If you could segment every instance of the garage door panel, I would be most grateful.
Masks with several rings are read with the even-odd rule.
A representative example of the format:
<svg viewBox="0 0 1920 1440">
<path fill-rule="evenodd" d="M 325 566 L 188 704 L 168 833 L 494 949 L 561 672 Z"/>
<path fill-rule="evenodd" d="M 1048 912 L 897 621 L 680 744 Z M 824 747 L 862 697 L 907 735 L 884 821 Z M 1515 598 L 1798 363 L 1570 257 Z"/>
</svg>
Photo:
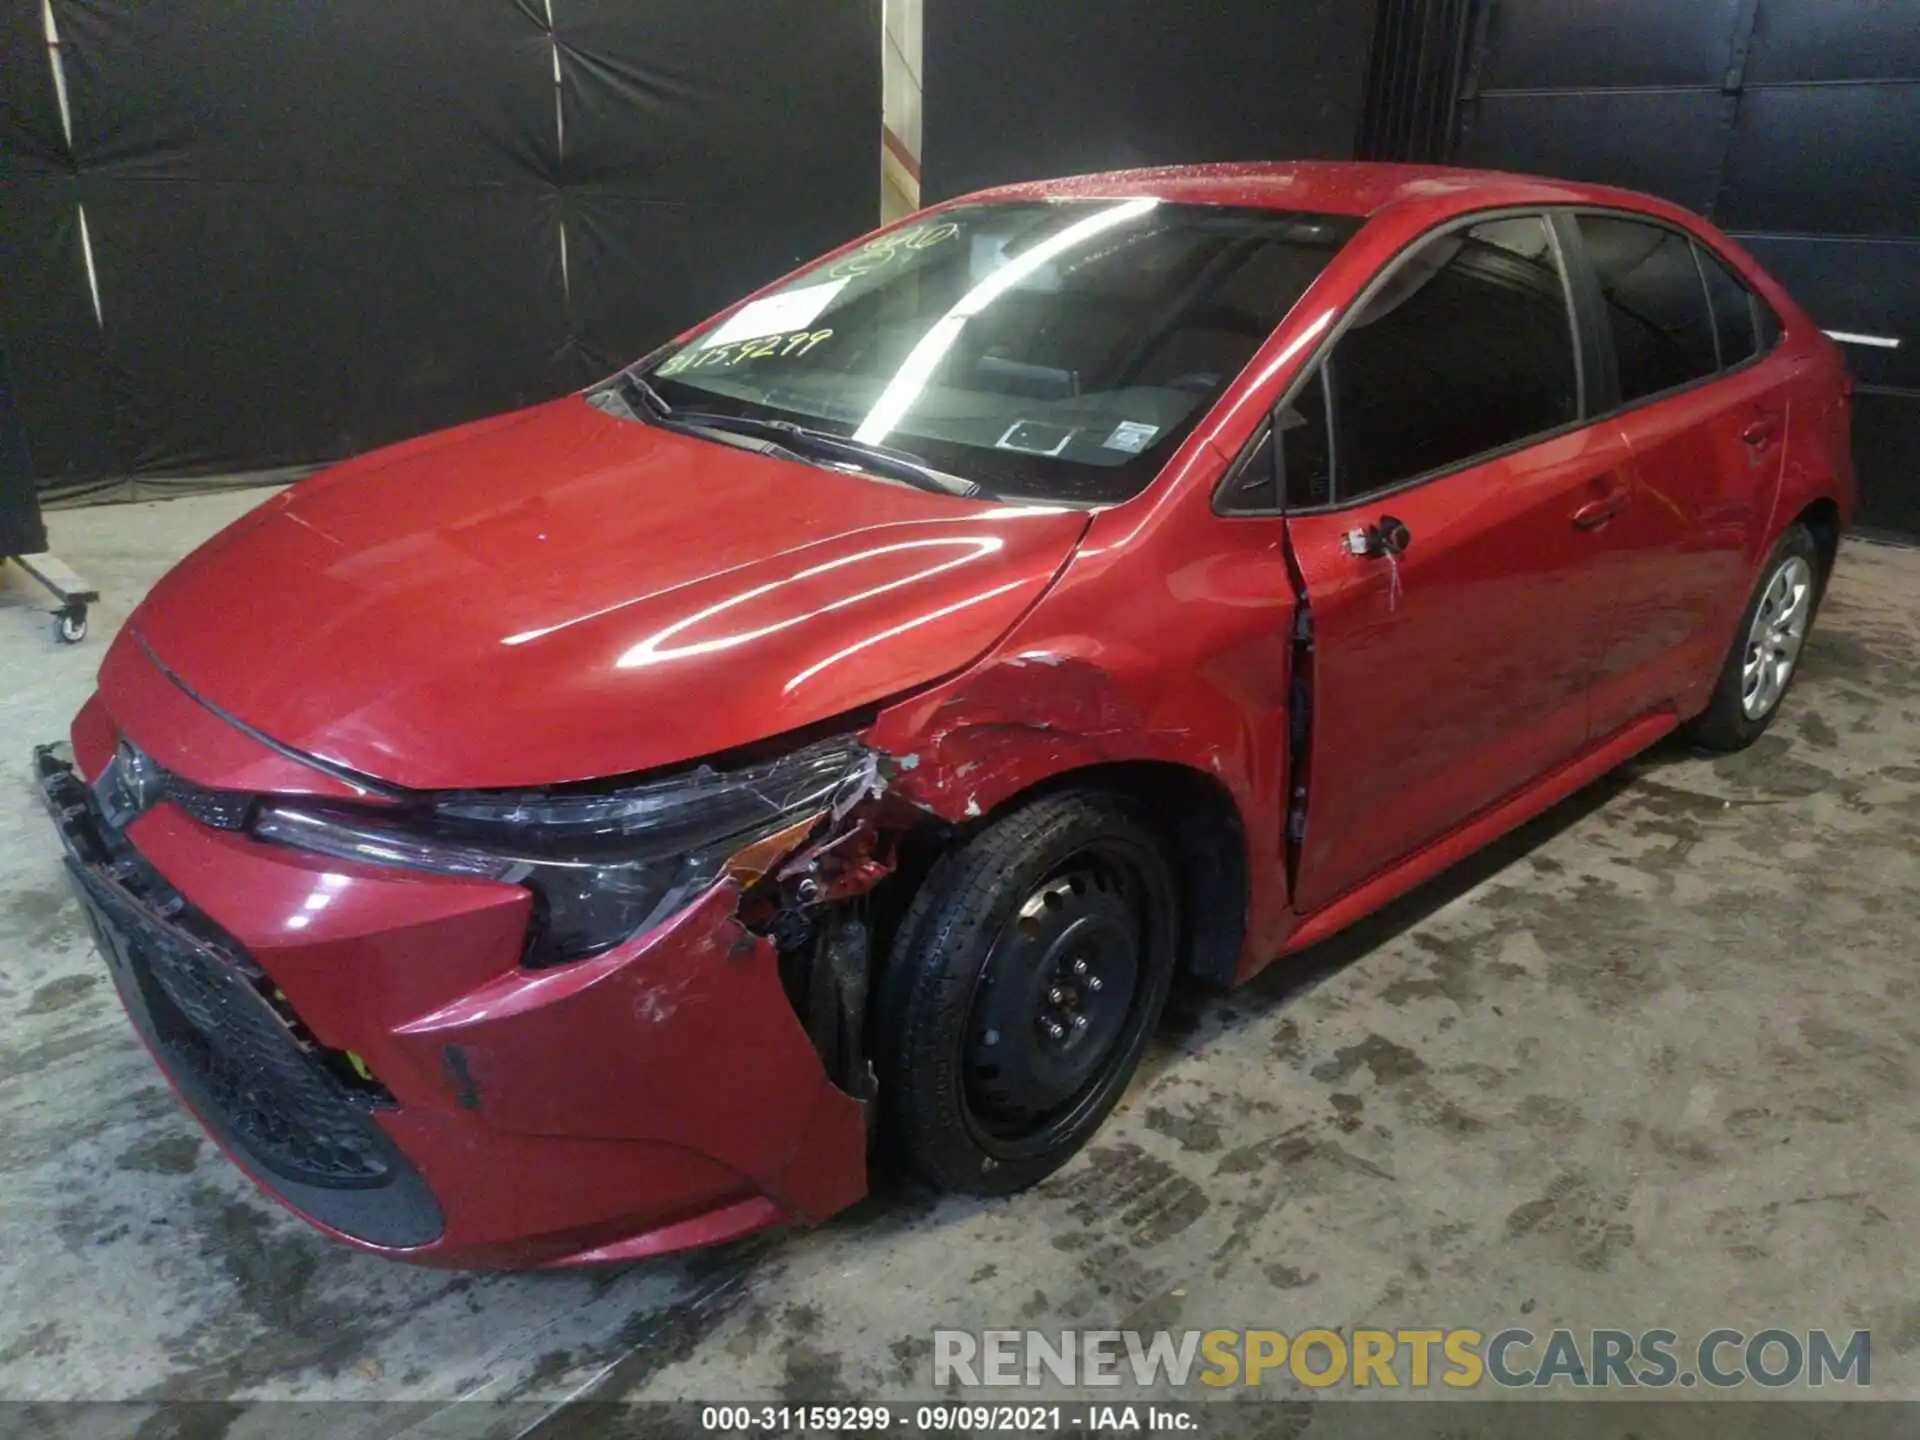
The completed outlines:
<svg viewBox="0 0 1920 1440">
<path fill-rule="evenodd" d="M 1749 83 L 1877 79 L 1920 79 L 1920 16 L 1908 0 L 1763 0 L 1759 7 L 1747 70 Z"/>
<path fill-rule="evenodd" d="M 1705 209 L 1711 202 L 1721 143 L 1719 94 L 1703 92 L 1588 92 L 1532 95 L 1484 95 L 1475 103 L 1461 137 L 1459 162 L 1617 185 L 1654 192 L 1694 209 Z"/>
<path fill-rule="evenodd" d="M 1858 525 L 1863 528 L 1908 537 L 1920 537 L 1920 485 L 1912 479 L 1920 474 L 1920 395 L 1855 394 L 1853 440 L 1856 468 L 1863 479 Z M 1867 477 L 1882 477 L 1886 483 L 1864 483 Z"/>
<path fill-rule="evenodd" d="M 1920 81 L 1906 84 L 1759 88 L 1744 94 L 1728 157 L 1724 201 L 1717 219 L 1727 228 L 1821 233 L 1841 229 L 1853 234 L 1894 235 L 1916 230 L 1916 180 L 1920 172 Z"/>
<path fill-rule="evenodd" d="M 1706 215 L 1733 231 L 1826 329 L 1898 338 L 1897 349 L 1848 344 L 1844 353 L 1857 380 L 1883 392 L 1860 411 L 1859 470 L 1865 505 L 1883 527 L 1918 534 L 1913 440 L 1920 423 L 1920 400 L 1898 398 L 1920 389 L 1920 202 L 1920 6 L 1907 0 L 1619 0 L 1575 5 L 1559 0 L 1483 0 L 1490 8 L 1475 95 L 1460 105 L 1455 158 L 1463 163 L 1601 181 L 1659 194 Z M 1751 23 L 1741 65 L 1733 67 L 1740 28 Z"/>
<path fill-rule="evenodd" d="M 1740 241 L 1824 328 L 1901 339 L 1898 349 L 1846 346 L 1850 369 L 1862 382 L 1920 388 L 1920 240 L 1864 240 L 1803 236 L 1739 235 Z"/>
<path fill-rule="evenodd" d="M 1683 5 L 1671 0 L 1611 0 L 1605 4 L 1570 5 L 1564 0 L 1497 0 L 1488 26 L 1488 56 L 1480 81 L 1485 89 L 1516 87 L 1547 89 L 1649 85 L 1720 85 L 1727 71 L 1739 0 L 1693 0 Z"/>
</svg>

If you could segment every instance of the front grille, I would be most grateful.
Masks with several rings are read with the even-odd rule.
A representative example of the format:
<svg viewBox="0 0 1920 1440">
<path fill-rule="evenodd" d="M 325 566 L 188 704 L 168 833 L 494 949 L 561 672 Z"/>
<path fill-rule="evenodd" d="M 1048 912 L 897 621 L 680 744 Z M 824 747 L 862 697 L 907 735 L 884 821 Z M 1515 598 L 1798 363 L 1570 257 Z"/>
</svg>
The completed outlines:
<svg viewBox="0 0 1920 1440">
<path fill-rule="evenodd" d="M 287 1028 L 261 991 L 263 981 L 242 958 L 225 955 L 149 917 L 96 881 L 85 886 L 103 913 L 102 947 L 112 947 L 147 1000 L 155 1039 L 169 1063 L 190 1073 L 233 1135 L 264 1168 L 285 1179 L 327 1188 L 352 1188 L 384 1184 L 390 1168 L 371 1121 Z"/>
<path fill-rule="evenodd" d="M 260 967 L 230 935 L 190 903 L 126 838 L 127 817 L 153 802 L 154 767 L 135 767 L 136 796 L 106 772 L 90 788 L 61 750 L 43 745 L 34 752 L 36 779 L 65 846 L 66 866 L 131 1020 L 202 1122 L 273 1191 L 316 1222 L 373 1245 L 403 1250 L 428 1245 L 444 1235 L 445 1220 L 426 1181 L 370 1116 L 369 1110 L 393 1105 L 393 1097 L 351 1057 L 320 1047 Z"/>
<path fill-rule="evenodd" d="M 381 1183 L 389 1173 L 364 1116 L 297 1044 L 250 983 L 205 952 L 163 944 L 146 944 L 130 939 L 135 967 L 143 962 L 186 1026 L 164 1026 L 162 1038 L 180 1063 L 196 1070 L 236 1136 L 270 1169 L 291 1179 L 315 1185 L 349 1187 Z"/>
<path fill-rule="evenodd" d="M 102 874 L 82 862 L 75 871 L 96 910 L 102 948 L 112 951 L 148 1002 L 156 1039 L 173 1065 L 190 1072 L 235 1138 L 266 1168 L 285 1179 L 329 1188 L 380 1185 L 388 1174 L 384 1148 L 354 1099 L 375 1105 L 391 1099 L 376 1082 L 348 1087 L 327 1067 L 344 1059 L 320 1048 L 250 957 L 149 865 L 123 834 L 128 823 L 160 799 L 171 801 L 201 823 L 221 829 L 244 829 L 254 797 L 200 786 L 161 767 L 125 738 L 91 790 L 107 827 L 95 837 Z M 55 781 L 73 792 L 72 803 L 88 810 L 76 776 Z"/>
</svg>

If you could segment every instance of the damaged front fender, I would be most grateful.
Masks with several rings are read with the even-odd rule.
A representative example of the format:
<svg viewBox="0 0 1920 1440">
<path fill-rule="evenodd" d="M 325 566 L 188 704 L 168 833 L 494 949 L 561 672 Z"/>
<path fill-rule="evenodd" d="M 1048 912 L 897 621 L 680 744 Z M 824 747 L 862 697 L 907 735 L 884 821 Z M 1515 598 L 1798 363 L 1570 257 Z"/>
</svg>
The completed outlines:
<svg viewBox="0 0 1920 1440">
<path fill-rule="evenodd" d="M 1059 649 L 1026 649 L 995 657 L 934 693 L 887 711 L 868 736 L 871 743 L 894 752 L 892 794 L 951 824 L 977 819 L 1021 792 L 1070 771 L 1103 764 L 1148 761 L 1203 768 L 1231 789 L 1250 765 L 1249 740 L 1233 715 L 1223 725 L 1192 713 L 1191 698 L 1181 698 L 1189 713 L 1179 713 L 1173 705 L 1143 698 L 1103 665 Z"/>
<path fill-rule="evenodd" d="M 582 1140 L 642 1141 L 688 1148 L 734 1172 L 788 1215 L 812 1221 L 826 1217 L 865 1194 L 867 1124 L 864 1105 L 833 1083 L 783 991 L 775 942 L 744 927 L 736 916 L 740 889 L 727 881 L 650 936 L 603 956 L 543 973 L 517 969 L 396 1030 L 393 1040 L 421 1070 L 440 1069 L 444 1055 L 457 1052 L 475 1116 L 497 1130 Z"/>
</svg>

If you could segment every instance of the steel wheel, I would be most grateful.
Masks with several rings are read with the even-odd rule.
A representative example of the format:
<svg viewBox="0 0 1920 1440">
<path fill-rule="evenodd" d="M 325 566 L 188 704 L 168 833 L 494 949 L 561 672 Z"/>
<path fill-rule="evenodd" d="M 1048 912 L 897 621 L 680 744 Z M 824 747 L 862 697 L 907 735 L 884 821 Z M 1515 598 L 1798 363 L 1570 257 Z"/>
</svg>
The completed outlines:
<svg viewBox="0 0 1920 1440">
<path fill-rule="evenodd" d="M 1098 1088 L 1106 1066 L 1122 1046 L 1139 987 L 1147 929 L 1135 866 L 1120 847 L 1098 846 L 1082 851 L 1030 893 L 989 955 L 970 1007 L 961 1076 L 969 1121 L 988 1148 L 1018 1148 L 1070 1123 L 1080 1103 Z"/>
<path fill-rule="evenodd" d="M 1053 1172 L 1085 1144 L 1121 1097 L 1149 1040 L 1177 966 L 1181 900 L 1162 838 L 1131 797 L 1092 788 L 1060 791 L 1007 811 L 941 857 L 921 884 L 899 926 L 875 994 L 872 1033 L 880 1091 L 882 1144 L 921 1179 L 951 1193 L 1012 1194 Z"/>
<path fill-rule="evenodd" d="M 1756 720 L 1770 713 L 1778 703 L 1791 678 L 1806 635 L 1812 608 L 1814 577 L 1808 562 L 1796 554 L 1782 560 L 1763 592 L 1748 633 L 1742 674 L 1741 705 L 1746 718 Z"/>
</svg>

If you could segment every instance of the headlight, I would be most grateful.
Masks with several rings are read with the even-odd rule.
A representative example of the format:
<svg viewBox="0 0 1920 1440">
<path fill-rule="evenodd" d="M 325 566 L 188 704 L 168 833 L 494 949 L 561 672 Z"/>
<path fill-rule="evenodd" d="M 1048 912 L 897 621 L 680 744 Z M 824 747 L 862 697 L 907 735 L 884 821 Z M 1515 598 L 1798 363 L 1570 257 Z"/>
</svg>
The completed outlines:
<svg viewBox="0 0 1920 1440">
<path fill-rule="evenodd" d="M 878 787 L 875 755 L 853 739 L 836 739 L 809 746 L 779 759 L 723 773 L 705 766 L 668 778 L 618 789 L 502 792 L 446 792 L 385 810 L 310 803 L 262 802 L 252 826 L 254 836 L 316 854 L 354 861 L 525 884 L 535 894 L 535 926 L 528 962 L 546 964 L 589 957 L 655 925 L 717 879 L 730 859 L 747 846 L 808 821 L 840 814 Z"/>
</svg>

